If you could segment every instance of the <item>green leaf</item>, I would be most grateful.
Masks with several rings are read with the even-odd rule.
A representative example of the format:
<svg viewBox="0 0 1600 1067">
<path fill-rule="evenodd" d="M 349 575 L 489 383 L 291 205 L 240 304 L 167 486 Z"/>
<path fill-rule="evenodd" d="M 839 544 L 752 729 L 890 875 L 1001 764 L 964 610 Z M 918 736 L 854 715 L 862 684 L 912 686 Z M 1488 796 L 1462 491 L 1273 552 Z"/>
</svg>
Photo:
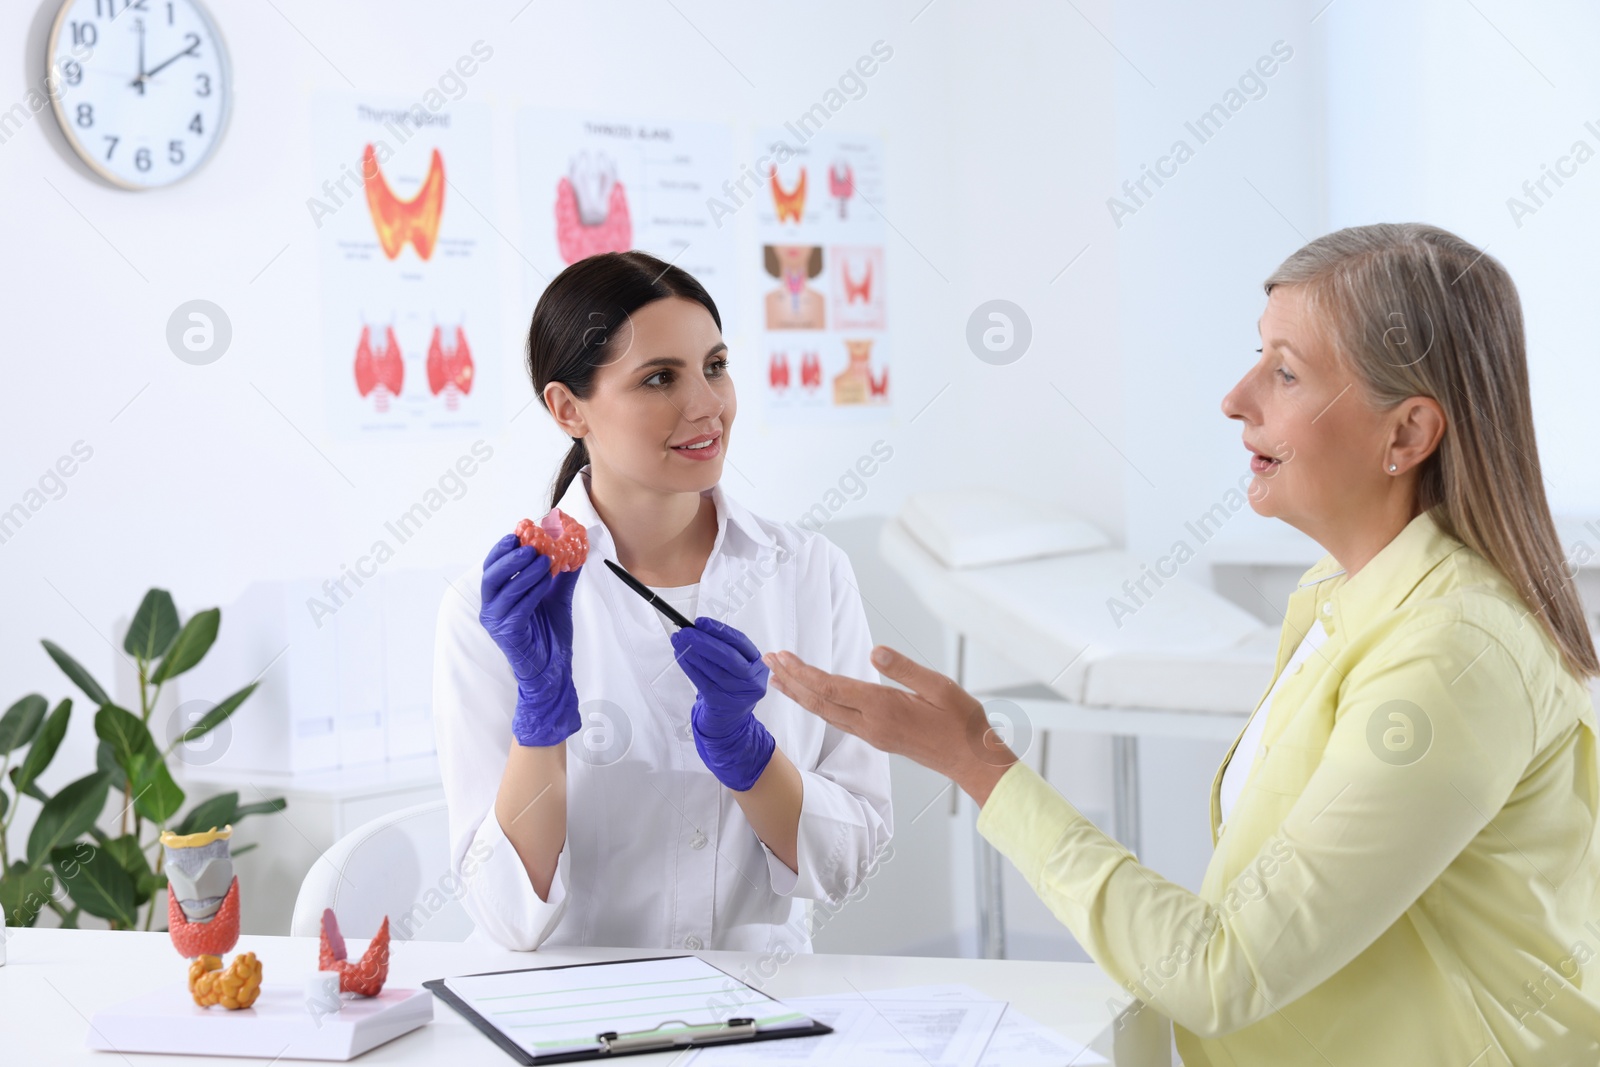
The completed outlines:
<svg viewBox="0 0 1600 1067">
<path fill-rule="evenodd" d="M 219 829 L 235 821 L 238 805 L 238 792 L 229 792 L 208 799 L 196 805 L 179 824 L 175 831 L 179 835 L 201 832 L 214 828 Z"/>
<path fill-rule="evenodd" d="M 48 708 L 48 704 L 41 695 L 31 694 L 17 701 L 0 718 L 0 756 L 30 743 L 37 732 Z"/>
<path fill-rule="evenodd" d="M 110 742 L 102 740 L 97 744 L 96 757 L 97 769 L 107 774 L 111 789 L 121 793 L 128 793 L 126 772 L 117 761 L 114 749 Z"/>
<path fill-rule="evenodd" d="M 179 618 L 171 595 L 165 590 L 152 588 L 145 595 L 134 616 L 124 641 L 124 650 L 130 655 L 147 662 L 153 662 L 167 653 L 179 633 Z"/>
<path fill-rule="evenodd" d="M 38 787 L 36 782 L 20 783 L 21 768 L 15 767 L 9 771 L 9 776 L 18 793 L 27 795 L 37 800 L 42 804 L 48 800 L 49 796 Z"/>
<path fill-rule="evenodd" d="M 134 777 L 134 765 L 141 757 L 159 755 L 147 726 L 133 713 L 111 703 L 105 703 L 96 713 L 94 722 L 96 735 L 103 741 L 110 743 L 117 764 L 127 772 L 130 778 Z"/>
<path fill-rule="evenodd" d="M 183 733 L 176 743 L 187 744 L 203 736 L 218 726 L 235 712 L 238 708 L 254 691 L 259 683 L 252 684 L 226 698 L 220 703 L 206 713 L 198 722 Z"/>
<path fill-rule="evenodd" d="M 49 902 L 53 876 L 46 867 L 33 867 L 18 860 L 0 876 L 0 909 L 3 909 L 7 925 L 15 928 L 31 927 L 35 922 L 39 913 Z"/>
<path fill-rule="evenodd" d="M 166 888 L 168 884 L 168 875 L 164 872 L 155 872 L 147 870 L 135 878 L 136 888 L 136 899 L 141 905 Z M 165 905 L 161 904 L 158 912 L 165 913 Z"/>
<path fill-rule="evenodd" d="M 236 849 L 230 849 L 230 855 L 234 857 L 244 854 L 257 847 L 259 843 L 253 842 Z"/>
<path fill-rule="evenodd" d="M 134 874 L 143 869 L 148 869 L 148 864 L 144 858 L 142 849 L 136 835 L 128 833 L 115 838 L 108 839 L 100 846 L 110 855 L 130 874 Z"/>
<path fill-rule="evenodd" d="M 76 845 L 57 848 L 51 851 L 51 862 L 59 879 L 74 903 L 86 913 L 131 926 L 136 922 L 135 888 L 133 879 L 108 852 L 83 841 Z"/>
<path fill-rule="evenodd" d="M 66 673 L 70 680 L 82 690 L 92 703 L 98 705 L 110 703 L 110 699 L 90 674 L 69 655 L 48 639 L 40 642 L 54 662 Z"/>
<path fill-rule="evenodd" d="M 56 848 L 71 843 L 91 827 L 104 809 L 109 786 L 105 774 L 95 772 L 70 783 L 45 802 L 38 815 L 29 837 L 26 853 L 29 866 L 37 866 Z"/>
<path fill-rule="evenodd" d="M 184 792 L 176 783 L 159 753 L 150 752 L 137 757 L 130 775 L 133 785 L 135 811 L 143 817 L 159 824 L 165 824 L 180 808 L 185 798 Z"/>
<path fill-rule="evenodd" d="M 129 833 L 103 842 L 100 847 L 108 855 L 126 872 L 135 888 L 135 905 L 141 905 L 149 899 L 149 894 L 143 891 L 144 880 L 152 874 L 149 863 L 143 853 L 136 835 Z"/>
<path fill-rule="evenodd" d="M 220 609 L 213 608 L 194 614 L 186 624 L 152 676 L 152 681 L 158 685 L 185 672 L 197 664 L 215 641 L 220 623 Z"/>
<path fill-rule="evenodd" d="M 5 816 L 9 805 L 9 799 L 3 791 L 0 791 L 0 822 L 3 822 Z"/>
<path fill-rule="evenodd" d="M 20 766 L 11 771 L 12 781 L 19 792 L 37 796 L 33 789 L 33 784 L 51 762 L 67 730 L 71 709 L 71 699 L 63 699 L 49 715 L 34 738 Z"/>
<path fill-rule="evenodd" d="M 234 815 L 234 821 L 236 822 L 250 815 L 269 814 L 283 810 L 286 806 L 286 800 L 281 797 L 239 806 Z"/>
</svg>

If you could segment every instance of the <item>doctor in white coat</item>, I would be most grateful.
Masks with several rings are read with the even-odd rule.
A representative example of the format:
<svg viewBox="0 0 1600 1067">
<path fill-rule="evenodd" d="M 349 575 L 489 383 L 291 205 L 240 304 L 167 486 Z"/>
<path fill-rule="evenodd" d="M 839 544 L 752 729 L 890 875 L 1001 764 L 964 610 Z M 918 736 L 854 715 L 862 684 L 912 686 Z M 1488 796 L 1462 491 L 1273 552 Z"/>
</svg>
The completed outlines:
<svg viewBox="0 0 1600 1067">
<path fill-rule="evenodd" d="M 581 570 L 551 577 L 548 559 L 508 535 L 442 599 L 437 625 L 434 694 L 437 746 L 449 812 L 452 864 L 479 935 L 516 950 L 575 944 L 671 949 L 730 949 L 779 954 L 810 951 L 807 899 L 842 904 L 883 860 L 892 828 L 887 757 L 766 686 L 765 649 L 791 649 L 833 673 L 874 681 L 866 618 L 847 557 L 825 538 L 756 516 L 729 498 L 719 483 L 736 407 L 717 307 L 693 276 L 641 252 L 594 256 L 566 268 L 542 294 L 529 329 L 529 372 L 541 400 L 573 442 L 552 500 L 587 529 L 590 555 Z M 616 560 L 696 623 L 681 631 L 602 565 Z"/>
</svg>

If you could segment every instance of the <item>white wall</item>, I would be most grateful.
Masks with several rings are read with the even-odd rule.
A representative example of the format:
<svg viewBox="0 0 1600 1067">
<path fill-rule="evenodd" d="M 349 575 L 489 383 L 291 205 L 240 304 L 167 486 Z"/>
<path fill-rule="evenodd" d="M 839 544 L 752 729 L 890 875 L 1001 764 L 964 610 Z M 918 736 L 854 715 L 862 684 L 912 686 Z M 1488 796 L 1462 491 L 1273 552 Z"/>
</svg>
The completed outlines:
<svg viewBox="0 0 1600 1067">
<path fill-rule="evenodd" d="M 320 350 L 319 259 L 307 202 L 325 177 L 312 169 L 308 108 L 317 91 L 348 88 L 418 96 L 480 38 L 495 54 L 469 82 L 467 99 L 492 104 L 497 134 L 494 186 L 462 190 L 503 232 L 500 349 L 476 358 L 501 361 L 507 417 L 528 401 L 519 345 L 537 293 L 524 289 L 513 119 L 519 105 L 570 106 L 731 122 L 738 157 L 756 126 L 803 112 L 879 38 L 895 53 L 833 124 L 884 134 L 888 147 L 889 286 L 899 404 L 894 419 L 879 426 L 766 426 L 748 387 L 730 490 L 760 512 L 792 518 L 811 505 L 881 436 L 896 452 L 838 519 L 892 514 L 908 489 L 991 480 L 1019 490 L 1071 501 L 1113 531 L 1121 528 L 1120 473 L 1093 457 L 1102 441 L 1045 383 L 1055 381 L 1084 411 L 1117 412 L 1114 248 L 1105 244 L 1051 285 L 1103 212 L 1098 201 L 1113 172 L 1112 56 L 1071 9 L 1028 4 L 990 6 L 818 3 L 780 21 L 739 3 L 532 5 L 501 3 L 216 4 L 212 5 L 231 49 L 236 95 L 231 127 L 217 157 L 188 183 L 133 195 L 100 186 L 71 161 L 47 110 L 0 145 L 0 192 L 21 209 L 0 216 L 0 263 L 11 299 L 5 446 L 0 452 L 0 503 L 9 507 L 80 438 L 94 455 L 0 550 L 0 671 L 10 693 L 74 694 L 37 642 L 55 639 L 108 683 L 115 674 L 112 626 L 152 584 L 171 589 L 184 613 L 230 600 L 255 578 L 334 577 L 471 445 L 471 436 L 426 443 L 348 442 L 324 433 L 321 376 L 344 368 Z M 536 406 L 491 440 L 496 454 L 389 566 L 421 568 L 476 560 L 511 517 L 537 512 L 565 443 Z M 1036 330 L 1032 349 L 1017 365 L 991 367 L 965 346 L 966 317 L 977 303 L 998 295 L 1024 305 Z M 232 349 L 215 365 L 181 364 L 164 345 L 165 322 L 177 304 L 199 296 L 220 303 L 233 322 Z M 55 5 L 32 0 L 23 15 L 0 26 L 0 108 L 25 98 Z M 92 766 L 93 728 L 81 700 L 67 741 L 42 785 L 51 791 Z M 730 335 L 736 383 L 754 382 L 752 314 Z M 750 279 L 720 301 L 753 307 L 759 291 Z M 24 843 L 34 804 L 27 800 L 10 842 Z M 1078 5 L 1102 26 L 1113 20 L 1104 2 Z M 752 219 L 739 217 L 741 250 L 754 246 Z"/>
<path fill-rule="evenodd" d="M 0 507 L 9 507 L 79 439 L 95 454 L 0 552 L 0 704 L 35 689 L 54 698 L 73 692 L 37 644 L 49 636 L 109 680 L 112 626 L 151 584 L 172 589 L 184 612 L 231 600 L 254 578 L 332 578 L 471 445 L 471 436 L 405 444 L 338 441 L 322 431 L 322 353 L 315 230 L 304 203 L 324 179 L 311 167 L 309 100 L 323 88 L 419 95 L 479 39 L 495 49 L 467 93 L 493 107 L 497 141 L 493 184 L 464 191 L 502 233 L 499 350 L 507 418 L 529 400 L 518 349 L 534 299 L 523 262 L 513 120 L 523 104 L 731 122 L 737 158 L 756 126 L 801 113 L 879 38 L 895 53 L 833 124 L 886 136 L 896 417 L 878 426 L 767 426 L 748 386 L 730 491 L 761 512 L 791 518 L 813 504 L 879 436 L 895 451 L 832 529 L 859 563 L 871 557 L 873 518 L 894 513 L 907 491 L 986 482 L 1071 504 L 1143 555 L 1158 556 L 1245 471 L 1239 434 L 1217 403 L 1253 358 L 1263 277 L 1299 244 L 1335 225 L 1417 217 L 1455 228 L 1505 260 L 1521 285 L 1528 313 L 1536 408 L 1553 502 L 1563 510 L 1600 510 L 1580 404 L 1594 394 L 1589 256 L 1600 162 L 1591 162 L 1519 229 L 1503 202 L 1569 146 L 1600 113 L 1584 51 L 1598 17 L 1573 5 L 1323 3 L 1198 5 L 1132 0 L 1043 3 L 818 3 L 784 12 L 728 2 L 546 4 L 280 1 L 273 5 L 214 2 L 237 72 L 234 121 L 218 157 L 188 184 L 138 196 L 101 187 L 71 162 L 47 111 L 0 145 L 0 273 L 10 310 Z M 970 949 L 970 878 L 960 866 L 966 831 L 941 805 L 904 836 L 897 869 L 818 944 Z M 392 566 L 465 565 L 515 516 L 538 511 L 565 442 L 536 407 L 490 439 L 496 454 Z M 1145 860 L 1193 886 L 1210 851 L 1203 804 L 1218 746 L 1145 745 Z M 207 368 L 179 363 L 162 337 L 171 309 L 196 296 L 219 302 L 234 322 L 233 349 Z M 980 363 L 963 338 L 972 308 L 997 296 L 1022 305 L 1033 327 L 1032 349 L 1009 367 Z M 903 587 L 863 576 L 875 635 L 948 669 L 941 643 Z M 21 16 L 0 25 L 0 110 L 25 97 L 54 5 L 25 0 Z M 1058 742 L 1052 778 L 1085 811 L 1107 809 L 1104 739 Z M 1294 52 L 1204 145 L 1187 128 L 1280 41 Z M 1013 943 L 1024 954 L 1071 954 L 1071 941 L 1013 878 Z M 1117 226 L 1106 204 L 1182 137 L 1195 154 Z M 44 786 L 54 789 L 92 764 L 92 728 L 82 708 Z M 731 314 L 735 382 L 754 384 L 754 315 Z M 908 772 L 896 782 L 902 806 L 938 784 Z M 755 307 L 757 282 L 716 295 L 730 310 Z M 1005 664 L 979 647 L 974 674 L 1004 679 Z M 1245 508 L 1228 535 L 1272 529 Z M 754 246 L 753 220 L 737 217 L 741 252 Z M 28 801 L 10 843 L 26 840 Z M 1204 554 L 1186 576 L 1206 582 Z"/>
<path fill-rule="evenodd" d="M 1589 47 L 1600 32 L 1600 12 L 1583 3 L 1450 3 L 1426 0 L 1401 8 L 1365 0 L 1337 4 L 1328 11 L 1330 227 L 1369 221 L 1425 220 L 1453 230 L 1505 264 L 1521 294 L 1529 342 L 1529 372 L 1541 462 L 1552 509 L 1559 513 L 1600 513 L 1600 469 L 1595 464 L 1592 400 L 1600 391 L 1595 291 L 1600 279 L 1593 238 L 1600 221 L 1600 79 Z M 1532 190 L 1523 187 L 1546 177 L 1547 169 L 1569 173 Z M 1585 143 L 1586 162 L 1573 158 L 1578 141 Z"/>
<path fill-rule="evenodd" d="M 1126 537 L 1131 552 L 1152 562 L 1182 541 L 1197 553 L 1180 576 L 1207 584 L 1209 553 L 1185 525 L 1220 502 L 1249 475 L 1239 424 L 1221 414 L 1220 400 L 1256 358 L 1257 320 L 1265 303 L 1260 282 L 1288 253 L 1326 229 L 1323 16 L 1312 21 L 1322 3 L 1193 5 L 1124 0 L 1116 8 L 1117 186 L 1104 192 L 1136 210 L 1103 228 L 1115 246 L 1119 272 L 1120 353 L 1125 435 L 1096 453 L 1120 472 L 1127 504 Z M 1181 884 L 1197 890 L 1210 854 L 1208 791 L 1227 744 L 1147 738 L 1140 744 L 1142 861 Z M 1274 527 L 1235 497 L 1236 511 L 1217 537 L 1242 537 Z M 1163 185 L 1147 180 L 1137 202 L 1124 189 L 1168 157 Z M 1226 120 L 1201 128 L 1199 119 L 1217 104 L 1228 109 Z M 1179 164 L 1177 141 L 1193 154 Z"/>
</svg>

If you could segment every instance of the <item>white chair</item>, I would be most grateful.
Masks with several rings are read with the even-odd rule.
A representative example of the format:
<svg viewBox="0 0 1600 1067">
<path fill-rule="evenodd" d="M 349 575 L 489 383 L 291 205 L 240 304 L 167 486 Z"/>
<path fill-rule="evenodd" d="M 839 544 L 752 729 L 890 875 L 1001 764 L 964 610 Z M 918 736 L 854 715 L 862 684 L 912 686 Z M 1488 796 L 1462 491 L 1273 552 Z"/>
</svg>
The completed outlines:
<svg viewBox="0 0 1600 1067">
<path fill-rule="evenodd" d="M 295 904 L 290 931 L 293 936 L 319 936 L 324 908 L 333 908 L 344 936 L 361 939 L 375 935 L 383 918 L 388 916 L 393 940 L 464 941 L 475 927 L 460 902 L 464 889 L 450 868 L 447 806 L 440 800 L 405 808 L 368 821 L 338 840 L 316 861 L 304 879 Z"/>
</svg>

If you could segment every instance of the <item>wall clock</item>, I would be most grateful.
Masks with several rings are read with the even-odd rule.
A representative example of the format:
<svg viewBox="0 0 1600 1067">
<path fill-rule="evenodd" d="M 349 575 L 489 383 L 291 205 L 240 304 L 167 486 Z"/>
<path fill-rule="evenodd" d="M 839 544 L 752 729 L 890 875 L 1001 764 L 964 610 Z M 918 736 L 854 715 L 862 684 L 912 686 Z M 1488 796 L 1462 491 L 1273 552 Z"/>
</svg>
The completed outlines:
<svg viewBox="0 0 1600 1067">
<path fill-rule="evenodd" d="M 120 188 L 138 190 L 167 186 L 190 176 L 211 157 L 226 128 L 231 100 L 231 75 L 224 40 L 201 0 L 65 0 L 56 17 L 48 40 L 46 62 L 54 88 L 51 105 L 70 146 L 97 175 Z"/>
</svg>

